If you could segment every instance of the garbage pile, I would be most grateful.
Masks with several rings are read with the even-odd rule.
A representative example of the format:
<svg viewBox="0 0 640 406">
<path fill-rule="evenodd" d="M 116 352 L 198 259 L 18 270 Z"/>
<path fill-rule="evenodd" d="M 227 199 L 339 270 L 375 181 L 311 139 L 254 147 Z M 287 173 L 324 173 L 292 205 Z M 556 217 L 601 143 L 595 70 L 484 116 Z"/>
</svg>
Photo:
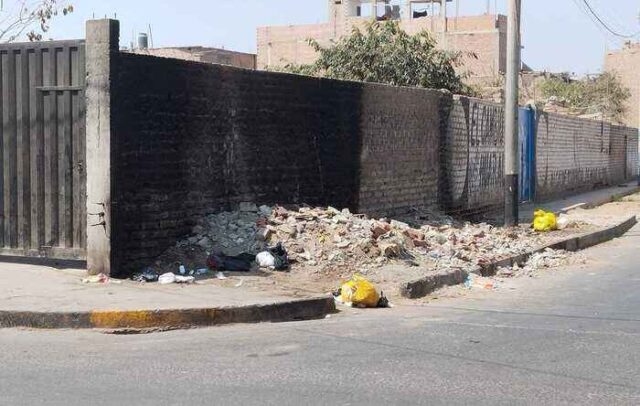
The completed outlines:
<svg viewBox="0 0 640 406">
<path fill-rule="evenodd" d="M 287 269 L 290 261 L 294 266 L 294 271 L 301 268 L 312 269 L 315 274 L 345 279 L 355 271 L 366 274 L 387 264 L 403 264 L 434 269 L 462 269 L 468 272 L 478 272 L 482 265 L 503 257 L 523 253 L 548 242 L 548 234 L 539 234 L 528 228 L 505 229 L 487 224 L 458 223 L 449 217 L 433 213 L 414 212 L 403 222 L 384 218 L 372 219 L 364 215 L 354 214 L 347 209 L 300 207 L 291 208 L 260 206 L 250 203 L 242 203 L 236 211 L 204 216 L 193 229 L 193 234 L 178 243 L 159 258 L 154 267 L 163 272 L 174 272 L 181 265 L 194 270 L 207 266 L 211 270 L 249 271 L 260 268 L 281 270 Z M 224 265 L 244 257 L 244 268 L 251 262 L 250 270 Z M 219 266 L 211 266 L 212 257 Z"/>
</svg>

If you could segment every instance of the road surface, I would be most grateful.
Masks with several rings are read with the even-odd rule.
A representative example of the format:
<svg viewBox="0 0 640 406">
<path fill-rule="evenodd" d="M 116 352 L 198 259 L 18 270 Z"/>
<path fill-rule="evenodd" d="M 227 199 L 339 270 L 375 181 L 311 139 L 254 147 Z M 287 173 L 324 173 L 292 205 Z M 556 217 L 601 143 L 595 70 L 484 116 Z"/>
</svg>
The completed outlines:
<svg viewBox="0 0 640 406">
<path fill-rule="evenodd" d="M 56 331 L 0 330 L 0 404 L 112 405 L 231 404 L 248 405 L 367 405 L 412 404 L 447 405 L 640 404 L 640 227 L 635 227 L 626 237 L 589 250 L 587 264 L 545 272 L 538 278 L 517 278 L 504 283 L 497 292 L 472 292 L 463 296 L 401 306 L 392 309 L 347 311 L 324 320 L 277 324 L 245 325 L 141 335 L 118 336 L 89 331 Z"/>
</svg>

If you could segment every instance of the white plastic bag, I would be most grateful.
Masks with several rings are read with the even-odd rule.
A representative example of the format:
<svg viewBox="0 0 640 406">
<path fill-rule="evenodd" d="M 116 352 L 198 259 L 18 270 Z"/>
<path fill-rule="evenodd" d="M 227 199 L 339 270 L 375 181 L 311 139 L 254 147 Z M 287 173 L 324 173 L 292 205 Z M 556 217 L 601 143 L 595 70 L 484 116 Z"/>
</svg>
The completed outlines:
<svg viewBox="0 0 640 406">
<path fill-rule="evenodd" d="M 164 274 L 159 277 L 158 282 L 160 284 L 172 284 L 176 282 L 176 275 L 173 273 L 169 272 Z"/>
<path fill-rule="evenodd" d="M 275 267 L 275 258 L 270 252 L 266 251 L 259 253 L 256 257 L 256 261 L 260 267 L 266 268 L 267 267 Z"/>
<path fill-rule="evenodd" d="M 195 283 L 195 277 L 191 276 L 183 276 L 177 275 L 175 279 L 175 282 L 178 283 L 184 283 L 186 284 Z"/>
</svg>

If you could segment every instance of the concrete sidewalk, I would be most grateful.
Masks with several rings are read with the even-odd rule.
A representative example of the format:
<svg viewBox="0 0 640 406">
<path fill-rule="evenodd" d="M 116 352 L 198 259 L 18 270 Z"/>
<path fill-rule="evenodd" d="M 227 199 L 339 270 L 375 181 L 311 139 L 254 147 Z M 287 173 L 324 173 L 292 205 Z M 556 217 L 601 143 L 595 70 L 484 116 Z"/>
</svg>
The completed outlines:
<svg viewBox="0 0 640 406">
<path fill-rule="evenodd" d="M 557 213 L 561 213 L 579 207 L 587 208 L 604 204 L 611 202 L 617 199 L 640 191 L 637 181 L 634 180 L 623 185 L 591 191 L 561 199 L 554 200 L 543 203 L 525 203 L 520 206 L 520 219 L 521 223 L 527 223 L 533 221 L 533 212 L 538 208 Z"/>
<path fill-rule="evenodd" d="M 77 269 L 57 269 L 48 267 L 20 264 L 0 263 L 0 327 L 86 328 L 91 327 L 118 328 L 163 328 L 243 322 L 278 321 L 316 318 L 323 317 L 334 310 L 333 299 L 329 297 L 311 297 L 294 300 L 290 297 L 278 296 L 241 287 L 231 288 L 216 286 L 205 280 L 198 284 L 182 285 L 177 284 L 165 285 L 154 283 L 142 284 L 127 280 L 111 282 L 106 284 L 86 284 L 81 281 L 86 277 L 86 271 Z"/>
</svg>

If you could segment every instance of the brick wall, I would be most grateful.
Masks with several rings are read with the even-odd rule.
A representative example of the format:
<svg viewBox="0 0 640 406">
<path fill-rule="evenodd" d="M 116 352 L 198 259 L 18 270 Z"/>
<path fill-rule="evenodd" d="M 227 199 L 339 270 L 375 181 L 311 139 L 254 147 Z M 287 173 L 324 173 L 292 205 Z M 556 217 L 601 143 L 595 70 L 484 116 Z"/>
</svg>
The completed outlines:
<svg viewBox="0 0 640 406">
<path fill-rule="evenodd" d="M 503 110 L 500 105 L 464 97 L 454 96 L 444 103 L 442 109 L 447 116 L 442 133 L 440 194 L 442 207 L 449 213 L 467 215 L 478 214 L 493 210 L 503 203 L 504 143 L 504 121 Z"/>
<path fill-rule="evenodd" d="M 635 176 L 637 165 L 637 156 L 633 156 L 637 148 L 638 138 L 636 129 L 611 125 L 600 121 L 582 119 L 550 113 L 538 113 L 536 141 L 537 171 L 536 193 L 537 199 L 546 199 L 592 189 L 602 186 L 614 185 Z"/>
<path fill-rule="evenodd" d="M 114 197 L 112 243 L 117 253 L 114 268 L 119 272 L 127 272 L 154 258 L 187 232 L 199 216 L 232 208 L 241 201 L 252 201 L 261 204 L 305 203 L 349 208 L 360 211 L 387 213 L 414 207 L 436 206 L 437 199 L 438 92 L 322 79 L 266 72 L 250 71 L 223 66 L 121 53 L 116 64 L 112 104 L 114 143 Z"/>
<path fill-rule="evenodd" d="M 389 215 L 394 213 L 405 212 L 412 208 L 424 209 L 437 207 L 438 202 L 439 142 L 439 115 L 440 92 L 431 90 L 386 86 L 364 85 L 361 100 L 360 130 L 362 139 L 360 169 L 359 211 L 371 214 Z"/>
<path fill-rule="evenodd" d="M 481 214 L 503 205 L 503 111 L 500 105 L 431 90 L 337 81 L 131 54 L 118 53 L 114 64 L 111 94 L 112 158 L 112 243 L 115 273 L 126 273 L 151 260 L 188 232 L 196 219 L 203 215 L 229 209 L 243 201 L 270 204 L 306 203 L 313 205 L 330 205 L 376 215 L 390 215 L 414 208 L 429 209 L 442 208 L 451 214 Z M 626 127 L 612 127 L 599 122 L 541 113 L 538 125 L 538 197 L 547 198 L 621 181 L 634 175 L 637 167 L 637 133 Z"/>
</svg>

